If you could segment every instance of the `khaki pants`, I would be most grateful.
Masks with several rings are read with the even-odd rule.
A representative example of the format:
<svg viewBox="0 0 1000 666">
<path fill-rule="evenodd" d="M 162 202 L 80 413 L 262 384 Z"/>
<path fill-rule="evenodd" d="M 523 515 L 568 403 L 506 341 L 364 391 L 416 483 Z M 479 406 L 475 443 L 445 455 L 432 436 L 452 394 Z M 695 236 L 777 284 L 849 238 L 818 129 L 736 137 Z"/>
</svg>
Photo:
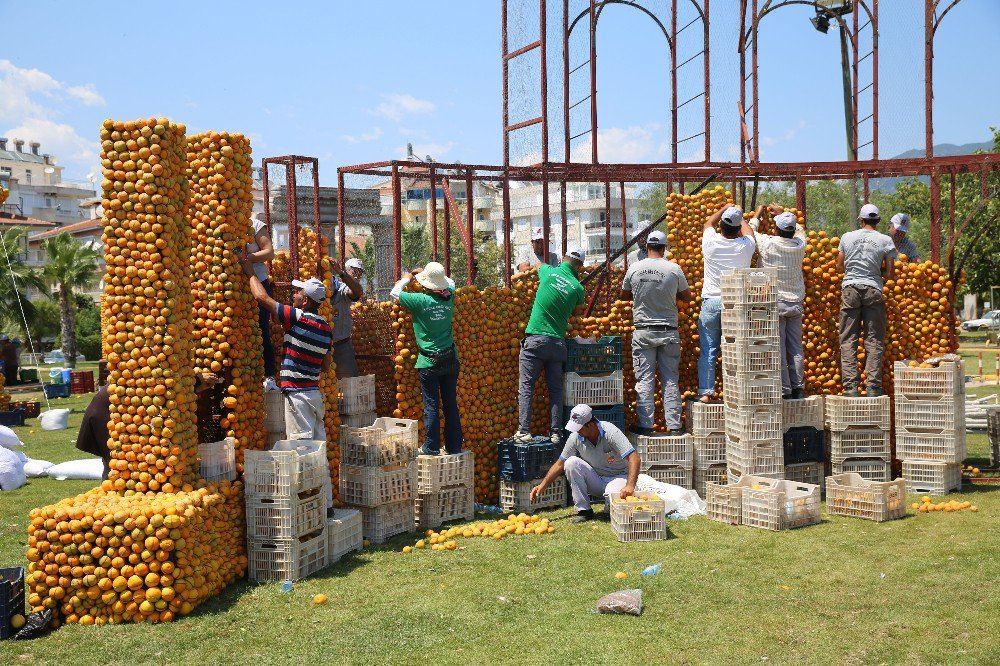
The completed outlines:
<svg viewBox="0 0 1000 666">
<path fill-rule="evenodd" d="M 860 285 L 849 285 L 842 290 L 842 304 L 840 312 L 840 337 L 842 372 L 842 382 L 845 389 L 857 389 L 860 380 L 857 363 L 857 347 L 863 325 L 866 356 L 865 370 L 868 388 L 882 389 L 882 362 L 887 324 L 886 307 L 882 292 L 876 288 Z"/>
</svg>

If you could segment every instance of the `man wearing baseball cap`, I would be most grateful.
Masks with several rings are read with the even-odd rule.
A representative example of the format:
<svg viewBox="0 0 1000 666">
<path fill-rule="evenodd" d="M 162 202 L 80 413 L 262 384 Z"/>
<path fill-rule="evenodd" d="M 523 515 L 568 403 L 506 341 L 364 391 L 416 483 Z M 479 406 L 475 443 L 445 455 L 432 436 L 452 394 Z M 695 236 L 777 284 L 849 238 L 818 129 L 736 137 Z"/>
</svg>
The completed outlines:
<svg viewBox="0 0 1000 666">
<path fill-rule="evenodd" d="M 742 211 L 736 206 L 726 205 L 708 218 L 704 226 L 702 247 L 704 264 L 701 311 L 698 322 L 700 345 L 700 352 L 698 364 L 699 392 L 701 402 L 709 402 L 715 391 L 717 362 L 721 347 L 722 332 L 721 277 L 723 270 L 750 268 L 756 248 L 752 230 L 743 217 Z M 720 231 L 714 230 L 717 223 Z"/>
<path fill-rule="evenodd" d="M 523 272 L 544 263 L 556 267 L 560 264 L 557 254 L 550 250 L 546 251 L 543 244 L 544 240 L 543 229 L 539 227 L 532 230 L 531 237 L 531 247 L 524 250 L 521 255 L 517 268 L 518 272 Z"/>
<path fill-rule="evenodd" d="M 629 253 L 628 258 L 629 264 L 636 263 L 647 258 L 648 254 L 647 247 L 647 240 L 648 236 L 643 236 L 636 243 L 637 249 Z M 650 220 L 644 219 L 639 222 L 638 229 L 644 229 L 650 225 Z"/>
<path fill-rule="evenodd" d="M 686 278 L 677 264 L 665 258 L 667 240 L 664 232 L 656 230 L 649 233 L 646 239 L 648 257 L 630 265 L 624 278 L 620 300 L 633 302 L 633 323 L 632 352 L 636 391 L 638 425 L 633 431 L 641 436 L 653 433 L 656 378 L 658 370 L 663 391 L 663 408 L 667 431 L 681 430 L 681 398 L 679 390 L 679 365 L 681 354 L 681 344 L 678 332 L 678 301 L 689 302 L 692 297 Z"/>
<path fill-rule="evenodd" d="M 615 496 L 624 499 L 634 494 L 641 464 L 639 455 L 621 430 L 612 423 L 594 419 L 591 407 L 583 403 L 574 407 L 565 428 L 570 434 L 559 458 L 551 467 L 540 483 L 531 490 L 530 498 L 533 503 L 564 471 L 571 487 L 572 496 L 577 515 L 570 521 L 577 523 L 592 519 L 594 515 L 591 505 L 590 496 L 602 496 L 609 499 Z"/>
<path fill-rule="evenodd" d="M 336 364 L 336 371 L 338 378 L 355 377 L 358 373 L 354 348 L 351 337 L 353 325 L 351 310 L 351 305 L 363 297 L 363 289 L 351 270 L 342 270 L 336 263 L 331 261 L 332 267 L 335 273 L 331 303 L 333 315 L 332 329 L 333 339 L 333 360 Z"/>
<path fill-rule="evenodd" d="M 890 223 L 892 228 L 891 237 L 896 247 L 897 253 L 901 257 L 905 255 L 906 260 L 910 262 L 920 262 L 921 256 L 914 242 L 908 237 L 908 233 L 910 224 L 910 216 L 905 213 L 897 213 L 891 218 Z"/>
<path fill-rule="evenodd" d="M 361 284 L 363 289 L 365 289 L 365 271 L 363 262 L 358 257 L 352 257 L 345 262 L 345 270 Z"/>
<path fill-rule="evenodd" d="M 755 239 L 762 266 L 776 268 L 778 277 L 777 292 L 777 309 L 779 328 L 779 351 L 780 355 L 783 397 L 788 400 L 805 398 L 804 359 L 802 340 L 802 323 L 804 311 L 805 290 L 803 272 L 803 263 L 806 247 L 804 228 L 798 224 L 796 215 L 773 203 L 766 207 L 773 217 L 776 235 L 762 234 L 758 230 L 765 206 L 759 206 L 749 224 L 755 230 Z"/>
<path fill-rule="evenodd" d="M 865 204 L 859 213 L 860 228 L 843 235 L 840 241 L 838 257 L 838 268 L 844 275 L 842 282 L 842 302 L 840 314 L 840 340 L 844 397 L 860 397 L 858 387 L 860 380 L 857 364 L 857 346 L 863 325 L 866 360 L 867 395 L 874 398 L 885 394 L 882 389 L 882 360 L 887 323 L 885 300 L 883 294 L 884 281 L 893 279 L 896 249 L 892 239 L 876 230 L 881 218 L 878 208 L 871 204 Z"/>
<path fill-rule="evenodd" d="M 531 442 L 531 426 L 534 388 L 543 368 L 550 401 L 550 438 L 555 445 L 561 442 L 561 433 L 563 402 L 563 368 L 567 355 L 565 339 L 570 318 L 575 308 L 583 304 L 585 291 L 579 281 L 578 272 L 584 266 L 585 252 L 581 247 L 570 248 L 559 267 L 544 265 L 538 267 L 539 284 L 519 355 L 519 388 L 518 393 L 519 427 L 513 438 L 520 442 Z"/>
</svg>

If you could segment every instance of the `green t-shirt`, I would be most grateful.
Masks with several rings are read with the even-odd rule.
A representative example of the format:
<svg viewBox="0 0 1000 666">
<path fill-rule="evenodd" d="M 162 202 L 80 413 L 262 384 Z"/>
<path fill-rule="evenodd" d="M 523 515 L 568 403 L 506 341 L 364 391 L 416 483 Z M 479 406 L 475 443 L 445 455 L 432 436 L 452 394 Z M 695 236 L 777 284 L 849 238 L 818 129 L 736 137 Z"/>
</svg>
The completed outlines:
<svg viewBox="0 0 1000 666">
<path fill-rule="evenodd" d="M 576 270 L 569 262 L 563 262 L 557 267 L 542 265 L 538 267 L 539 285 L 525 334 L 544 335 L 563 339 L 566 335 L 569 319 L 574 309 L 584 302 L 585 291 L 578 279 Z"/>
<path fill-rule="evenodd" d="M 454 292 L 448 300 L 426 293 L 412 293 L 404 292 L 399 294 L 399 304 L 412 313 L 414 333 L 419 349 L 434 354 L 454 346 L 452 326 L 454 305 Z M 417 358 L 416 369 L 430 368 L 432 364 L 428 358 L 421 353 Z"/>
</svg>

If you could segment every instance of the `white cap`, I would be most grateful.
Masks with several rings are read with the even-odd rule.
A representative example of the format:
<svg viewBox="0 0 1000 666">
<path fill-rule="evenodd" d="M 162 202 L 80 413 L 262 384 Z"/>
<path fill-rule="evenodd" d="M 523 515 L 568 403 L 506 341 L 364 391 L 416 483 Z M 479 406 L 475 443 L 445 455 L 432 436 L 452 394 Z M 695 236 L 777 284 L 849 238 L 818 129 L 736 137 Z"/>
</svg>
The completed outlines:
<svg viewBox="0 0 1000 666">
<path fill-rule="evenodd" d="M 446 275 L 444 266 L 438 262 L 431 262 L 427 264 L 421 272 L 417 274 L 416 279 L 423 287 L 435 291 L 445 290 L 451 288 L 453 284 Z"/>
<path fill-rule="evenodd" d="M 531 238 L 533 241 L 538 240 L 543 240 L 544 232 L 543 228 L 539 227 L 532 230 Z"/>
<path fill-rule="evenodd" d="M 573 433 L 579 433 L 580 429 L 592 420 L 592 411 L 591 407 L 585 404 L 580 404 L 573 407 L 570 418 L 565 427 L 566 430 Z"/>
<path fill-rule="evenodd" d="M 858 219 L 861 220 L 876 222 L 880 220 L 880 213 L 877 207 L 872 204 L 864 204 L 859 213 Z"/>
<path fill-rule="evenodd" d="M 306 296 L 316 302 L 322 302 L 326 297 L 326 287 L 323 282 L 316 278 L 311 278 L 305 281 L 295 280 L 292 281 L 292 286 L 298 288 L 302 288 Z"/>
<path fill-rule="evenodd" d="M 795 229 L 797 222 L 797 218 L 793 213 L 786 211 L 774 217 L 775 226 L 782 231 L 789 231 Z"/>
<path fill-rule="evenodd" d="M 666 246 L 667 241 L 665 233 L 659 230 L 654 230 L 647 235 L 647 245 L 662 246 Z"/>
<path fill-rule="evenodd" d="M 586 253 L 584 249 L 580 246 L 576 246 L 568 249 L 566 257 L 567 256 L 580 262 L 584 263 L 586 259 Z"/>
<path fill-rule="evenodd" d="M 903 233 L 907 233 L 909 229 L 910 217 L 907 213 L 896 213 L 891 219 L 891 224 L 893 228 Z"/>
<path fill-rule="evenodd" d="M 737 207 L 731 206 L 726 209 L 722 215 L 722 224 L 732 227 L 738 228 L 742 226 L 743 220 L 742 211 Z"/>
<path fill-rule="evenodd" d="M 355 268 L 363 270 L 365 269 L 361 260 L 355 257 L 346 260 L 345 267 L 350 268 Z"/>
</svg>

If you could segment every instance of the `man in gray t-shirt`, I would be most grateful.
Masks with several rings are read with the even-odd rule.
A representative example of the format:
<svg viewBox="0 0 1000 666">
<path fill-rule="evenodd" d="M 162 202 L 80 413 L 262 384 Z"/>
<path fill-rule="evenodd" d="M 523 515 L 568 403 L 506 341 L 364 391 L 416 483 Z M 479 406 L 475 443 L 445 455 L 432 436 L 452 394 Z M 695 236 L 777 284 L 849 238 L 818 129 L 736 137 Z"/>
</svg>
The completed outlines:
<svg viewBox="0 0 1000 666">
<path fill-rule="evenodd" d="M 838 268 L 844 275 L 842 283 L 842 303 L 840 315 L 840 338 L 844 397 L 859 397 L 858 387 L 860 380 L 857 365 L 857 346 L 863 325 L 866 356 L 865 370 L 869 397 L 882 396 L 882 360 L 887 323 L 885 299 L 882 293 L 884 282 L 893 278 L 896 249 L 891 238 L 875 230 L 881 219 L 878 208 L 871 204 L 865 204 L 858 215 L 862 228 L 844 234 L 839 245 Z"/>
<path fill-rule="evenodd" d="M 590 497 L 617 495 L 624 499 L 634 494 L 640 468 L 640 457 L 623 432 L 614 424 L 594 419 L 591 406 L 581 404 L 574 407 L 569 420 L 565 427 L 570 433 L 560 457 L 551 467 L 540 483 L 531 490 L 530 498 L 533 503 L 564 471 L 570 484 L 577 515 L 571 522 L 580 522 L 594 518 Z"/>
<path fill-rule="evenodd" d="M 653 433 L 655 379 L 658 370 L 662 386 L 665 422 L 668 430 L 680 430 L 681 400 L 679 389 L 679 365 L 681 350 L 678 329 L 678 316 L 677 301 L 688 302 L 692 297 L 686 278 L 678 265 L 664 258 L 666 250 L 666 235 L 661 231 L 652 231 L 647 238 L 647 258 L 631 265 L 624 278 L 620 299 L 633 302 L 633 324 L 635 328 L 632 340 L 633 365 L 637 395 L 637 410 L 638 424 L 633 430 L 636 434 L 647 435 Z"/>
<path fill-rule="evenodd" d="M 355 352 L 351 338 L 353 322 L 352 323 L 351 306 L 363 297 L 363 291 L 361 285 L 351 272 L 345 270 L 338 264 L 334 264 L 332 268 L 335 274 L 331 300 L 332 314 L 332 345 L 333 360 L 336 364 L 336 373 L 338 378 L 354 377 L 358 375 Z"/>
</svg>

